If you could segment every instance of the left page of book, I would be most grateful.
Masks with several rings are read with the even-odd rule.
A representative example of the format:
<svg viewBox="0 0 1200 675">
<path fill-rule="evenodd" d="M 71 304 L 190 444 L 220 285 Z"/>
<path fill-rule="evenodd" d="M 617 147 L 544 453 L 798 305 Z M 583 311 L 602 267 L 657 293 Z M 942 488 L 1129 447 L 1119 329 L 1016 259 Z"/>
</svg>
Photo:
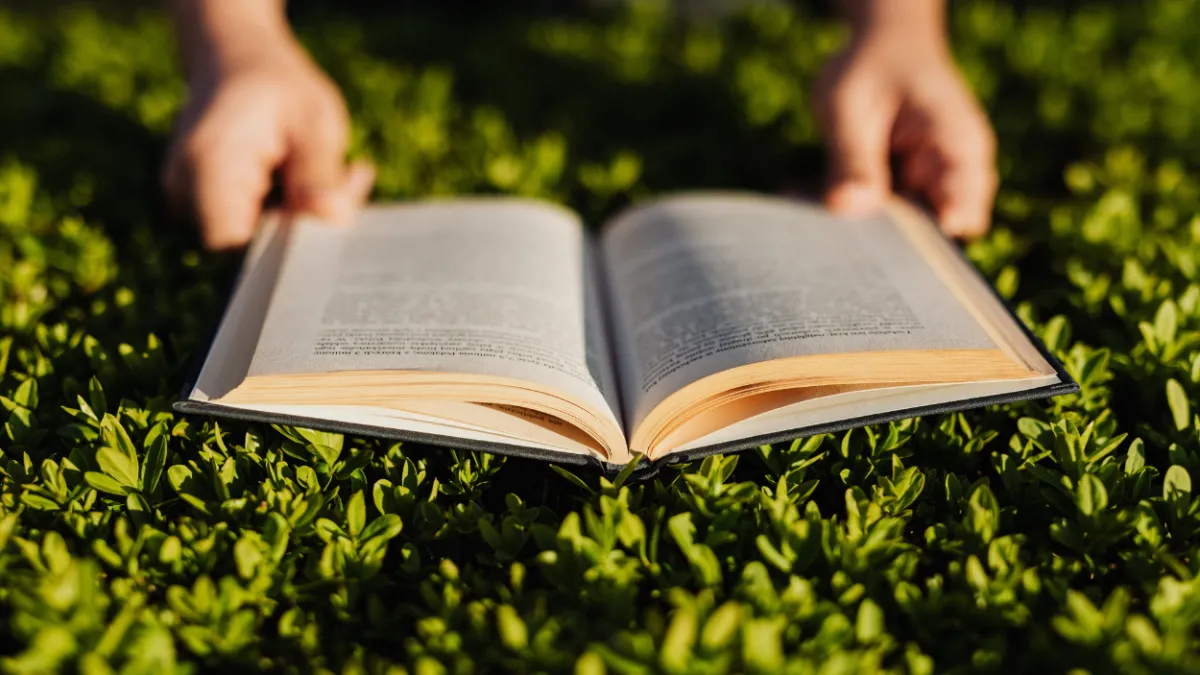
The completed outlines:
<svg viewBox="0 0 1200 675">
<path fill-rule="evenodd" d="M 439 373 L 524 383 L 540 390 L 558 392 L 603 418 L 610 441 L 621 432 L 616 386 L 602 316 L 591 275 L 589 244 L 577 216 L 564 209 L 534 201 L 497 198 L 470 198 L 369 207 L 352 227 L 340 228 L 300 217 L 291 223 L 274 287 L 242 379 L 226 376 L 220 389 L 205 392 L 214 402 L 246 403 L 246 383 L 271 380 L 294 390 L 280 394 L 280 403 L 296 403 L 299 389 L 318 382 L 303 376 L 337 373 Z M 385 407 L 413 408 L 403 415 L 440 417 L 465 426 L 489 427 L 506 408 L 494 397 L 476 410 L 448 401 L 445 386 L 428 401 L 419 401 L 420 385 L 437 384 L 427 378 L 400 402 Z M 531 410 L 507 410 L 514 427 L 554 425 L 558 420 L 540 419 Z M 380 398 L 362 387 L 363 409 L 381 410 Z M 325 386 L 329 405 L 346 405 L 348 396 Z M 472 403 L 468 387 L 459 403 Z M 269 403 L 259 389 L 254 402 Z"/>
</svg>

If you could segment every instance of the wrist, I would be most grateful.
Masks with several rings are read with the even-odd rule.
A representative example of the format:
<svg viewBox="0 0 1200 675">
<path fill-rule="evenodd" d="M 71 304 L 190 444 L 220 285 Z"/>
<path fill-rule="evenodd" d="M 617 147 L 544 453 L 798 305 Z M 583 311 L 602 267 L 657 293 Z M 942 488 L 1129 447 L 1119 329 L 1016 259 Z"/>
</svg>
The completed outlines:
<svg viewBox="0 0 1200 675">
<path fill-rule="evenodd" d="M 861 45 L 875 45 L 898 49 L 912 56 L 948 57 L 950 52 L 947 34 L 944 0 L 844 0 L 845 13 L 851 25 L 853 40 Z"/>
<path fill-rule="evenodd" d="M 172 8 L 181 49 L 189 80 L 195 82 L 219 77 L 224 73 L 260 59 L 265 55 L 276 55 L 296 49 L 297 45 L 288 25 L 282 0 L 174 0 Z"/>
</svg>

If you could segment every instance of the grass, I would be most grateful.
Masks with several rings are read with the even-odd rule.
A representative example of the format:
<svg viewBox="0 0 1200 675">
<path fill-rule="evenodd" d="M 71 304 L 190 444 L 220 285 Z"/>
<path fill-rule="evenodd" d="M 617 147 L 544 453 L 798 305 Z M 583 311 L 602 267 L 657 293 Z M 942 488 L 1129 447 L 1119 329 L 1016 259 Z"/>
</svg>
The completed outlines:
<svg viewBox="0 0 1200 675">
<path fill-rule="evenodd" d="M 238 259 L 200 253 L 193 233 L 163 216 L 155 179 L 167 132 L 183 96 L 168 26 L 158 10 L 81 5 L 0 7 L 0 628 L 0 671 L 153 673 L 264 669 L 345 673 L 602 672 L 1197 672 L 1200 641 L 1200 506 L 1190 480 L 1200 476 L 1200 182 L 1200 36 L 1194 0 L 1010 6 L 984 0 L 957 3 L 952 24 L 959 60 L 999 130 L 1003 181 L 994 232 L 967 252 L 1082 383 L 1080 395 L 862 429 L 695 463 L 633 487 L 586 473 L 568 477 L 543 463 L 289 429 L 216 423 L 169 412 L 182 376 L 218 315 Z M 774 190 L 789 182 L 817 186 L 824 166 L 806 94 L 816 68 L 845 38 L 839 28 L 801 10 L 762 8 L 715 22 L 684 25 L 646 4 L 620 13 L 553 15 L 379 11 L 364 22 L 334 7 L 297 9 L 296 24 L 316 56 L 343 87 L 355 116 L 355 150 L 380 164 L 379 199 L 480 192 L 527 194 L 563 201 L 596 222 L 623 205 L 670 189 L 712 186 Z"/>
</svg>

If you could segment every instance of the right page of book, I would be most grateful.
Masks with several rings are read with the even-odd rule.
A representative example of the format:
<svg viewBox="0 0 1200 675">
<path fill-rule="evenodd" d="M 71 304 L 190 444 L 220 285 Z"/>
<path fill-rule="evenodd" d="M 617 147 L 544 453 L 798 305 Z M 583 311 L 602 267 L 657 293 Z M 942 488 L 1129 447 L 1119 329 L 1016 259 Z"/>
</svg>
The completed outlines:
<svg viewBox="0 0 1200 675">
<path fill-rule="evenodd" d="M 784 358 L 829 353 L 923 350 L 995 349 L 996 343 L 888 215 L 844 220 L 814 205 L 796 200 L 744 194 L 699 193 L 662 199 L 624 213 L 607 227 L 602 240 L 626 419 L 632 429 L 668 395 L 707 376 L 744 365 Z"/>
</svg>

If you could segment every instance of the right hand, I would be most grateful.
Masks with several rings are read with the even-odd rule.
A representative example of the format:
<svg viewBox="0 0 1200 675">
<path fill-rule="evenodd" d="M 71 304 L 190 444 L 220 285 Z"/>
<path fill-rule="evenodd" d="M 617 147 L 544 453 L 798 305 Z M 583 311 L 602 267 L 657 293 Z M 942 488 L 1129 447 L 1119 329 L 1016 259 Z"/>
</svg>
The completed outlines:
<svg viewBox="0 0 1200 675">
<path fill-rule="evenodd" d="M 242 247 L 251 239 L 275 170 L 281 170 L 286 208 L 292 212 L 304 212 L 338 223 L 348 222 L 370 193 L 375 176 L 369 163 L 345 164 L 349 126 L 347 110 L 338 90 L 292 38 L 253 46 L 236 54 L 208 53 L 193 71 L 190 96 L 177 125 L 162 178 L 171 205 L 196 215 L 205 247 L 213 250 Z"/>
</svg>

